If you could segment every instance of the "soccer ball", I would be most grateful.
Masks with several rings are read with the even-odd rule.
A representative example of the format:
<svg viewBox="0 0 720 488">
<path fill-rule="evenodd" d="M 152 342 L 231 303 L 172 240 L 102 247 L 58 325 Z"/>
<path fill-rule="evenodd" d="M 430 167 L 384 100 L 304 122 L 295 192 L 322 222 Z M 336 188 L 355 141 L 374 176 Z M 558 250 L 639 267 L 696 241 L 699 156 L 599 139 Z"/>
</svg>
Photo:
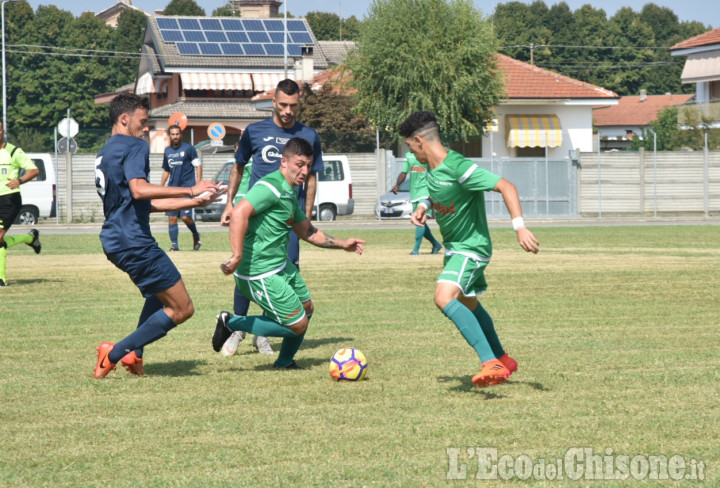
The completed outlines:
<svg viewBox="0 0 720 488">
<path fill-rule="evenodd" d="M 334 354 L 330 362 L 329 370 L 332 378 L 337 381 L 356 381 L 363 380 L 367 371 L 368 363 L 363 353 L 355 348 L 348 347 L 339 350 Z"/>
</svg>

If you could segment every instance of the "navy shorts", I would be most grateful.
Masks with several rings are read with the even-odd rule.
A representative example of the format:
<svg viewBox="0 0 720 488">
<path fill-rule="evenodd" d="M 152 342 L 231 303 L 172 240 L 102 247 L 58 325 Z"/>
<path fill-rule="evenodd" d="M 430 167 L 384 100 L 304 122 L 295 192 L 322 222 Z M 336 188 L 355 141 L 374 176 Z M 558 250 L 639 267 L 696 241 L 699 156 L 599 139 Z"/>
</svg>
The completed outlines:
<svg viewBox="0 0 720 488">
<path fill-rule="evenodd" d="M 140 290 L 143 296 L 147 298 L 169 289 L 181 280 L 181 276 L 173 262 L 158 245 L 142 248 L 135 248 L 113 253 L 106 253 L 108 260 L 121 270 L 127 273 L 133 282 Z"/>
<path fill-rule="evenodd" d="M 180 218 L 188 217 L 194 220 L 194 209 L 190 208 L 192 209 L 186 209 L 182 210 L 172 211 L 165 212 L 165 215 L 169 217 L 175 216 L 176 217 L 182 217 Z"/>
<path fill-rule="evenodd" d="M 22 200 L 21 195 L 18 191 L 17 193 L 13 193 L 0 197 L 0 228 L 7 230 L 11 227 L 14 221 L 19 213 L 22 206 Z"/>
</svg>

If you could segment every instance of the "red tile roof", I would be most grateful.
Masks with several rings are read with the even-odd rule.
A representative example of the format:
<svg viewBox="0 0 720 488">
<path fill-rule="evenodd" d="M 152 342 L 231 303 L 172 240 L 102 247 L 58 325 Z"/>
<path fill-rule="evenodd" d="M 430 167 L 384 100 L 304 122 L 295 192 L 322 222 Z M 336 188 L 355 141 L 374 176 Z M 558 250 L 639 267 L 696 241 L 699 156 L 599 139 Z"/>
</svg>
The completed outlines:
<svg viewBox="0 0 720 488">
<path fill-rule="evenodd" d="M 498 67 L 505 73 L 507 99 L 598 99 L 614 99 L 620 97 L 615 93 L 598 86 L 587 83 L 546 70 L 514 59 L 498 53 Z"/>
<path fill-rule="evenodd" d="M 593 115 L 594 125 L 599 127 L 616 126 L 646 126 L 651 122 L 657 120 L 657 113 L 665 107 L 683 104 L 695 95 L 689 94 L 677 94 L 675 95 L 659 95 L 649 96 L 642 102 L 640 96 L 630 96 L 622 97 L 618 100 L 618 104 L 610 107 L 598 107 L 593 109 Z"/>
<path fill-rule="evenodd" d="M 704 46 L 715 44 L 720 44 L 720 28 L 712 30 L 680 42 L 671 47 L 670 50 L 674 50 L 681 49 Z"/>
</svg>

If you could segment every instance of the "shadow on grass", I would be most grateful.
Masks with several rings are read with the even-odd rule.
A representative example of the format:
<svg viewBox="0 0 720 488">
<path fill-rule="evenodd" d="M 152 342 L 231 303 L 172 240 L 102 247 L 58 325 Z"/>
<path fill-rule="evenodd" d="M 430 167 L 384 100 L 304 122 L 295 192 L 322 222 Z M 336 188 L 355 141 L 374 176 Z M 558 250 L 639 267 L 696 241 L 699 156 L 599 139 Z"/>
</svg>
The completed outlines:
<svg viewBox="0 0 720 488">
<path fill-rule="evenodd" d="M 14 285 L 18 286 L 36 284 L 60 283 L 64 280 L 41 278 L 37 279 L 13 279 L 8 281 L 9 285 Z"/>
<path fill-rule="evenodd" d="M 203 374 L 195 369 L 207 363 L 205 361 L 187 360 L 177 360 L 175 361 L 160 363 L 155 363 L 147 365 L 145 369 L 147 375 L 176 377 L 191 376 L 198 376 Z"/>
<path fill-rule="evenodd" d="M 304 370 L 309 370 L 315 367 L 329 364 L 329 359 L 302 357 L 302 348 L 296 357 L 296 364 Z M 267 364 L 257 365 L 253 369 L 257 371 L 275 371 L 289 373 L 302 372 L 302 370 L 285 370 L 282 368 L 274 368 L 273 364 L 277 357 L 277 355 L 273 356 L 269 356 L 269 360 Z"/>
<path fill-rule="evenodd" d="M 449 388 L 452 391 L 464 392 L 483 395 L 487 400 L 506 398 L 506 396 L 501 394 L 503 389 L 514 386 L 526 385 L 538 391 L 550 391 L 546 388 L 541 383 L 510 380 L 504 384 L 481 388 L 473 384 L 472 380 L 469 376 L 463 377 L 439 376 L 437 382 L 442 383 L 458 382 L 458 384 Z"/>
<path fill-rule="evenodd" d="M 338 347 L 342 347 L 356 339 L 349 337 L 330 337 L 328 338 L 322 338 L 316 339 L 310 338 L 306 338 L 303 342 L 299 352 L 300 353 L 304 350 L 312 349 L 323 346 L 327 344 L 338 344 Z M 273 348 L 277 353 L 279 351 L 281 344 L 281 338 L 272 337 L 271 341 Z M 257 351 L 254 347 L 250 346 L 250 348 L 245 347 L 243 350 L 237 353 L 243 355 L 257 353 Z M 246 340 L 250 344 L 252 343 L 252 339 L 246 339 L 240 344 L 245 344 Z M 328 362 L 330 359 L 328 356 Z"/>
</svg>

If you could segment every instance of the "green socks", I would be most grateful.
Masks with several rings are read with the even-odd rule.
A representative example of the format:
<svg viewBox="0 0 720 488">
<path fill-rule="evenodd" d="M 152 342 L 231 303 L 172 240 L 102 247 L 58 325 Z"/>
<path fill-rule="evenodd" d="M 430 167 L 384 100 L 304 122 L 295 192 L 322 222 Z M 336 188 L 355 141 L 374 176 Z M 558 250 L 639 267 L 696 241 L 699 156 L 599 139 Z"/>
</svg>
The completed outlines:
<svg viewBox="0 0 720 488">
<path fill-rule="evenodd" d="M 291 329 L 263 316 L 248 316 L 234 315 L 227 321 L 227 327 L 232 331 L 242 330 L 258 336 L 273 337 L 280 337 L 289 338 L 298 337 Z"/>
<path fill-rule="evenodd" d="M 496 358 L 502 357 L 505 353 L 500 341 L 495 330 L 493 321 L 488 313 L 478 301 L 478 305 L 473 314 L 479 323 L 488 342 L 489 343 Z"/>
<path fill-rule="evenodd" d="M 7 256 L 6 249 L 4 246 L 0 247 L 0 280 L 7 281 L 6 276 L 6 258 Z M 7 240 L 7 237 L 4 239 Z"/>
<path fill-rule="evenodd" d="M 32 243 L 34 238 L 31 234 L 26 233 L 24 234 L 20 234 L 11 236 L 5 235 L 4 240 L 6 244 L 7 248 L 9 248 L 21 243 L 30 244 Z"/>
<path fill-rule="evenodd" d="M 458 300 L 454 299 L 442 311 L 456 326 L 465 339 L 475 350 L 483 363 L 492 359 L 497 359 L 480 325 L 472 312 Z"/>
</svg>

